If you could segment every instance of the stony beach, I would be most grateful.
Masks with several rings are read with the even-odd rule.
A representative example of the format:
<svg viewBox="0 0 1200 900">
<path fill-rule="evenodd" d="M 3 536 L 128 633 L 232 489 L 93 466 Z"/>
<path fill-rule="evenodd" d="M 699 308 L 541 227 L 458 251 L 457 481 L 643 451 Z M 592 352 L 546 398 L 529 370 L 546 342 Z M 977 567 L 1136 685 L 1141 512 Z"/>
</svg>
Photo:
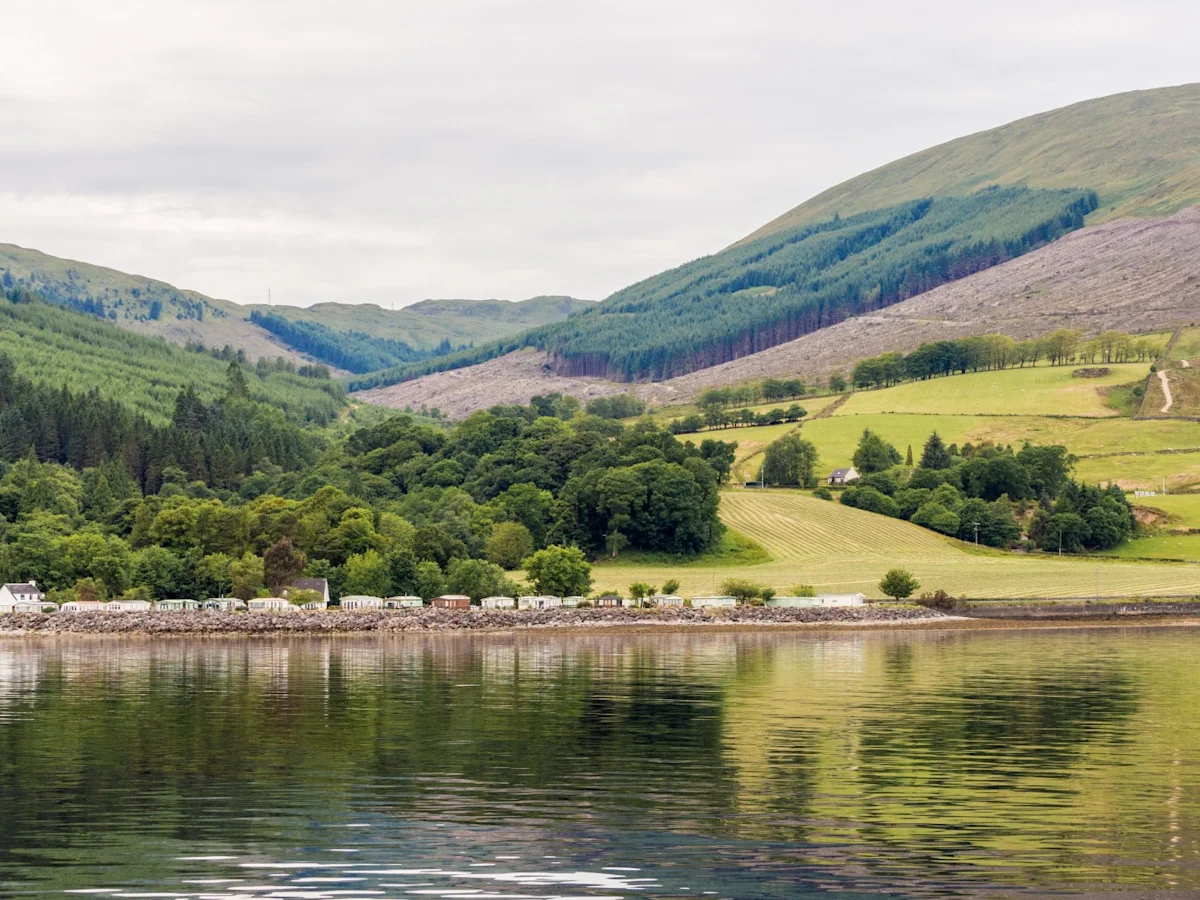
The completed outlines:
<svg viewBox="0 0 1200 900">
<path fill-rule="evenodd" d="M 527 611 L 467 609 L 455 610 L 429 608 L 381 611 L 345 611 L 334 608 L 319 611 L 274 613 L 253 613 L 202 611 L 191 612 L 0 614 L 0 635 L 79 634 L 182 635 L 238 635 L 506 631 L 541 629 L 591 629 L 679 627 L 761 627 L 914 624 L 953 618 L 918 606 L 870 606 L 839 608 L 769 608 L 748 606 L 728 609 L 701 609 L 685 607 L 646 609 L 604 608 Z"/>
</svg>

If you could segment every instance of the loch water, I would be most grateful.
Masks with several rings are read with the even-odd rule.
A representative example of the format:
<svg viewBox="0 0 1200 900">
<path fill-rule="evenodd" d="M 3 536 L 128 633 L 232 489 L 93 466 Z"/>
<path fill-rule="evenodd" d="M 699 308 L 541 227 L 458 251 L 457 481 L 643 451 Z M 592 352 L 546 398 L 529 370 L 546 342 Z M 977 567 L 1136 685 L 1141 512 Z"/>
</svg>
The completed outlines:
<svg viewBox="0 0 1200 900">
<path fill-rule="evenodd" d="M 612 898 L 1123 897 L 1200 897 L 1200 630 L 1181 628 L 1039 630 L 354 637 L 262 640 L 36 639 L 0 641 L 0 896 L 301 900 Z"/>
</svg>

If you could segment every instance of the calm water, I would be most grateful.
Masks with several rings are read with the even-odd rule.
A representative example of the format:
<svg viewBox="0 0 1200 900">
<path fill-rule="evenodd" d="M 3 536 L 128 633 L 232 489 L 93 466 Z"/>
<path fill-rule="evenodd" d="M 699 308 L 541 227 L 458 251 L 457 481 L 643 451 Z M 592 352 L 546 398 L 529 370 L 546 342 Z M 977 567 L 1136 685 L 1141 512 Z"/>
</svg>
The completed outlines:
<svg viewBox="0 0 1200 900">
<path fill-rule="evenodd" d="M 1200 896 L 1200 630 L 1158 629 L 1054 632 L 470 638 L 457 637 L 211 642 L 68 641 L 0 642 L 0 895 L 270 900 L 388 900 L 392 898 L 745 898 L 982 896 Z"/>
</svg>

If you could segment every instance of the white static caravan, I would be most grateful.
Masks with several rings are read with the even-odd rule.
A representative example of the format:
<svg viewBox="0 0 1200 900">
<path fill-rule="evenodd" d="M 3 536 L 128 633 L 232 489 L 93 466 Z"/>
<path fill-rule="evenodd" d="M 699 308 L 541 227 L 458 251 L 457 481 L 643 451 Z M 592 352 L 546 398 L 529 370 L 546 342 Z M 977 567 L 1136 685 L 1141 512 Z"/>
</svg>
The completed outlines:
<svg viewBox="0 0 1200 900">
<path fill-rule="evenodd" d="M 252 612 L 289 612 L 297 610 L 297 607 L 284 598 L 275 598 L 255 598 L 248 601 L 248 609 Z"/>
<path fill-rule="evenodd" d="M 247 607 L 245 602 L 237 598 L 212 598 L 205 601 L 202 605 L 203 609 L 215 611 L 232 611 L 245 610 Z"/>
<path fill-rule="evenodd" d="M 158 602 L 156 608 L 160 611 L 169 611 L 178 612 L 199 610 L 201 605 L 198 601 L 191 599 L 167 599 Z"/>
<path fill-rule="evenodd" d="M 536 610 L 562 607 L 563 603 L 562 598 L 555 596 L 522 596 L 518 598 L 518 609 L 532 609 Z"/>
<path fill-rule="evenodd" d="M 821 607 L 825 608 L 863 606 L 866 599 L 865 595 L 861 593 L 854 594 L 834 594 L 820 595 L 813 597 L 795 597 L 785 596 L 772 598 L 765 603 L 769 607 L 791 608 L 808 607 Z"/>
<path fill-rule="evenodd" d="M 516 607 L 516 602 L 513 597 L 501 596 L 489 596 L 481 599 L 480 604 L 481 608 L 486 609 L 512 609 Z"/>
<path fill-rule="evenodd" d="M 61 605 L 60 611 L 69 613 L 90 612 L 99 612 L 104 611 L 106 604 L 100 601 L 69 601 Z"/>
<path fill-rule="evenodd" d="M 564 597 L 562 604 L 564 608 L 578 608 L 582 603 L 586 602 L 586 598 L 581 596 L 570 596 L 568 597 Z"/>
<path fill-rule="evenodd" d="M 351 610 L 361 610 L 382 609 L 384 605 L 384 600 L 378 597 L 366 595 L 351 595 L 340 598 L 340 605 L 342 609 Z"/>
<path fill-rule="evenodd" d="M 395 596 L 384 599 L 384 609 L 419 608 L 424 607 L 424 601 L 420 597 L 408 595 L 410 596 Z"/>
<path fill-rule="evenodd" d="M 152 609 L 152 605 L 149 601 L 141 600 L 116 600 L 103 604 L 103 608 L 105 612 L 114 613 L 132 613 L 147 612 Z"/>
<path fill-rule="evenodd" d="M 706 597 L 697 597 L 692 599 L 691 604 L 694 608 L 719 608 L 736 607 L 738 604 L 736 598 L 729 596 L 710 596 Z"/>
<path fill-rule="evenodd" d="M 683 606 L 685 602 L 683 597 L 675 595 L 655 595 L 648 599 L 656 606 L 663 607 L 668 607 Z"/>
</svg>

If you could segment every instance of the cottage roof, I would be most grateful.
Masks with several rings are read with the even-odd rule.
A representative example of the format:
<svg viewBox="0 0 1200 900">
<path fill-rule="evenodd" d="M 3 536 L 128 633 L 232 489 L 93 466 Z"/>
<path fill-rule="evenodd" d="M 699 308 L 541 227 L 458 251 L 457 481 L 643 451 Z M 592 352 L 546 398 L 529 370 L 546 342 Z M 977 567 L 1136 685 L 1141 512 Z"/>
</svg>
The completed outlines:
<svg viewBox="0 0 1200 900">
<path fill-rule="evenodd" d="M 843 477 L 849 474 L 855 470 L 851 467 L 849 468 L 840 468 L 833 470 L 830 477 Z"/>
<path fill-rule="evenodd" d="M 39 594 L 40 592 L 35 583 L 6 583 L 2 586 L 14 594 Z"/>
<path fill-rule="evenodd" d="M 314 591 L 323 595 L 326 593 L 328 584 L 326 578 L 311 578 L 305 577 L 296 579 L 287 587 L 291 590 L 309 590 Z"/>
</svg>

